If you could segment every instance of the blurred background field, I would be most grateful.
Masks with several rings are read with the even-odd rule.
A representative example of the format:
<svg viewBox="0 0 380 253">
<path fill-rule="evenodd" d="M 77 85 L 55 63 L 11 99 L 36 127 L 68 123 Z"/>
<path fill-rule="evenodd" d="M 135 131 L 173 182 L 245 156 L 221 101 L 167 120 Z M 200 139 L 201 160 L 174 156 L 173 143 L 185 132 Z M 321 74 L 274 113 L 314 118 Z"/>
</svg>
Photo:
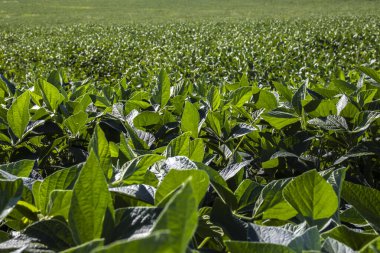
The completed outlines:
<svg viewBox="0 0 380 253">
<path fill-rule="evenodd" d="M 98 0 L 12 0 L 0 0 L 0 25 L 49 25 L 83 23 L 110 24 L 122 24 L 138 22 L 162 22 L 208 20 L 256 20 L 276 18 L 280 19 L 299 18 L 315 18 L 323 16 L 334 17 L 346 16 L 379 15 L 380 11 L 380 0 L 317 0 L 313 1 L 307 0 L 110 0 L 106 1 Z"/>
</svg>

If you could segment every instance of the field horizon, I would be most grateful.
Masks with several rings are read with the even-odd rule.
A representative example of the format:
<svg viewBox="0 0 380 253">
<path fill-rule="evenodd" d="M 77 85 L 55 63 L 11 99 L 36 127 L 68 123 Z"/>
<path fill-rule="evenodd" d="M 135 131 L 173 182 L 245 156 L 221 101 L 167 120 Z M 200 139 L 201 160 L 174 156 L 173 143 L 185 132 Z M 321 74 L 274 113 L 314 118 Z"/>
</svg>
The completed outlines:
<svg viewBox="0 0 380 253">
<path fill-rule="evenodd" d="M 0 10 L 0 25 L 20 25 L 47 25 L 87 23 L 98 24 L 108 24 L 112 25 L 136 23 L 157 23 L 209 20 L 217 21 L 226 20 L 233 21 L 271 19 L 292 19 L 296 18 L 307 19 L 319 17 L 334 17 L 345 16 L 378 15 L 380 8 L 380 1 L 366 0 L 362 1 L 350 0 L 335 0 L 331 1 L 325 0 L 312 1 L 304 0 L 258 0 L 252 1 L 244 0 L 229 1 L 225 0 L 219 1 L 213 0 L 199 1 L 179 0 L 175 1 L 171 0 L 144 0 L 140 1 L 132 0 L 113 0 L 109 1 L 93 0 L 82 1 L 66 0 L 62 1 L 54 0 L 45 1 L 41 0 L 2 0 Z"/>
</svg>

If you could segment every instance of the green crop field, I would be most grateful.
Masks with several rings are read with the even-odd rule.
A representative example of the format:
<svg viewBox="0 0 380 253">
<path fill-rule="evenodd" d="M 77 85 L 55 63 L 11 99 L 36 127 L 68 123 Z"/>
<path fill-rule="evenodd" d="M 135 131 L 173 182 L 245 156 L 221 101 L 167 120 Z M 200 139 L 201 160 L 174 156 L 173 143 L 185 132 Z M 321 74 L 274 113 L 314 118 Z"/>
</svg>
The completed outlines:
<svg viewBox="0 0 380 253">
<path fill-rule="evenodd" d="M 261 253 L 344 252 L 379 253 L 380 248 L 380 1 L 376 0 L 281 0 L 203 0 L 140 0 L 85 1 L 63 0 L 0 0 L 0 252 L 131 253 L 137 252 L 176 253 L 200 252 Z"/>
<path fill-rule="evenodd" d="M 158 22 L 191 21 L 203 19 L 212 20 L 235 20 L 279 18 L 307 18 L 323 16 L 337 17 L 351 15 L 355 16 L 368 15 L 379 15 L 380 1 L 376 0 L 291 0 L 112 0 L 108 1 L 100 0 L 15 0 L 0 0 L 0 24 L 23 25 L 43 25 L 85 23 L 112 24 L 123 24 L 137 22 Z"/>
</svg>

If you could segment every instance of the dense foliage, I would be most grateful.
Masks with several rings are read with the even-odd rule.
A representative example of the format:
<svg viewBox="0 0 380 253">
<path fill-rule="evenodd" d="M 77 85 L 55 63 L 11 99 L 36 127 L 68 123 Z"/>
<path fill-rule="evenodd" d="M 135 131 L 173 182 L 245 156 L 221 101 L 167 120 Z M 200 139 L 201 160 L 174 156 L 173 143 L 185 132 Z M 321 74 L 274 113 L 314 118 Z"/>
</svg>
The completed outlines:
<svg viewBox="0 0 380 253">
<path fill-rule="evenodd" d="M 125 28 L 73 27 L 64 30 L 52 29 L 49 37 L 44 29 L 31 30 L 22 39 L 10 31 L 1 34 L 10 44 L 2 43 L 1 55 L 0 98 L 0 252 L 37 252 L 296 252 L 378 252 L 380 248 L 380 91 L 380 73 L 376 70 L 380 53 L 378 24 L 374 20 L 346 19 L 342 21 L 323 21 L 297 22 L 282 26 L 275 22 L 234 25 L 176 25 L 151 27 L 133 26 Z M 61 70 L 50 71 L 57 67 L 66 67 L 70 76 Z M 71 39 L 60 41 L 60 32 Z M 48 72 L 47 78 L 36 78 Z"/>
<path fill-rule="evenodd" d="M 273 81 L 280 81 L 292 86 L 297 86 L 309 77 L 311 83 L 326 84 L 337 71 L 342 70 L 347 72 L 363 64 L 379 70 L 380 49 L 380 18 L 376 17 L 369 18 L 351 18 L 279 21 L 273 20 L 257 22 L 218 23 L 214 22 L 161 24 L 157 25 L 144 25 L 108 26 L 90 25 L 19 28 L 10 27 L 0 30 L 0 72 L 19 83 L 23 84 L 49 74 L 53 69 L 64 68 L 72 79 L 83 80 L 87 78 L 105 83 L 116 81 L 124 77 L 135 85 L 150 84 L 162 67 L 170 70 L 171 77 L 175 82 L 185 79 L 195 83 L 203 82 L 219 85 L 224 82 L 235 82 L 246 71 L 250 80 L 260 85 L 271 85 Z"/>
</svg>

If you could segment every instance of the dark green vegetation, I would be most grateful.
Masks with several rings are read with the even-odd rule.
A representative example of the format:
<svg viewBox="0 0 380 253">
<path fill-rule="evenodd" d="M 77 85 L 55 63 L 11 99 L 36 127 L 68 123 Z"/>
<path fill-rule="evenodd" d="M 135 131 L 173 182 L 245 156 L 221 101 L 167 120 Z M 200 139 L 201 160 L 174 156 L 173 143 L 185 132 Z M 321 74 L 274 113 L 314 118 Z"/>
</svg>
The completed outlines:
<svg viewBox="0 0 380 253">
<path fill-rule="evenodd" d="M 57 0 L 0 0 L 0 24 L 19 25 L 41 25 L 87 23 L 108 24 L 124 24 L 134 22 L 153 22 L 192 21 L 201 19 L 218 20 L 238 20 L 272 18 L 306 18 L 323 16 L 336 17 L 351 15 L 357 16 L 370 15 L 379 15 L 380 1 L 376 0 L 255 0 L 132 0 Z"/>
<path fill-rule="evenodd" d="M 202 22 L 153 25 L 135 24 L 112 26 L 88 25 L 45 27 L 14 27 L 4 24 L 0 36 L 0 252 L 174 252 L 328 252 L 380 252 L 380 246 L 380 47 L 379 16 L 280 21 L 234 22 Z M 45 21 L 67 23 L 73 14 L 81 11 L 77 4 L 67 16 L 51 11 L 61 5 L 61 1 L 45 1 L 44 8 L 33 9 L 50 14 L 42 19 L 31 19 L 31 23 Z M 356 8 L 359 14 L 368 6 L 376 7 L 379 1 L 369 1 L 359 7 L 355 1 L 345 1 L 345 8 Z M 298 8 L 312 8 L 313 3 L 301 1 L 294 1 Z M 105 14 L 113 11 L 115 7 L 101 7 Z M 218 1 L 220 9 L 227 8 L 227 1 Z M 34 1 L 21 2 L 25 8 Z M 81 22 L 94 21 L 81 16 Z M 113 13 L 110 24 L 119 16 Z M 83 7 L 93 3 L 83 0 Z"/>
</svg>

